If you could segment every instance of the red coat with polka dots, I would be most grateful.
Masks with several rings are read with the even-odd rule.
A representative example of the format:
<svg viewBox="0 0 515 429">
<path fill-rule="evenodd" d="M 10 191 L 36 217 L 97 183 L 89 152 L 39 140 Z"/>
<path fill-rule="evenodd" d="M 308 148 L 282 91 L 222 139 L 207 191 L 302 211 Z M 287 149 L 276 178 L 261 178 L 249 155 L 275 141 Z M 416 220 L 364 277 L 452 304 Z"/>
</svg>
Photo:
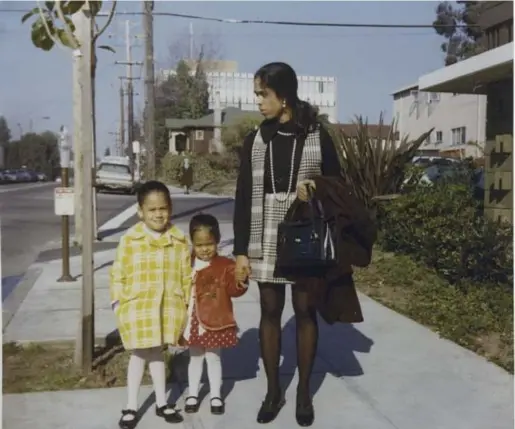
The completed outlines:
<svg viewBox="0 0 515 429">
<path fill-rule="evenodd" d="M 186 345 L 208 348 L 223 348 L 235 346 L 237 342 L 237 326 L 233 311 L 232 298 L 240 297 L 248 290 L 237 283 L 235 276 L 235 262 L 231 259 L 217 255 L 211 262 L 209 266 L 198 271 L 195 277 L 195 297 L 191 323 L 191 331 L 188 339 L 181 342 Z M 203 328 L 200 334 L 199 325 Z"/>
</svg>

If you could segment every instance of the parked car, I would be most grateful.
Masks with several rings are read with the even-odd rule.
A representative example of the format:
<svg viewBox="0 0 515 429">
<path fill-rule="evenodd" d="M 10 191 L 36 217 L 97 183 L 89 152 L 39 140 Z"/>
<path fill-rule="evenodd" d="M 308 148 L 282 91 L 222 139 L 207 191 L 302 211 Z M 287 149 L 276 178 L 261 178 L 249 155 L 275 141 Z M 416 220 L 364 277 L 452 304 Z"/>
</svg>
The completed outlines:
<svg viewBox="0 0 515 429">
<path fill-rule="evenodd" d="M 38 180 L 38 173 L 32 170 L 25 169 L 24 172 L 25 173 L 29 176 L 30 180 L 28 181 L 33 182 L 37 182 Z"/>
<path fill-rule="evenodd" d="M 37 177 L 37 181 L 42 182 L 44 182 L 48 181 L 48 177 L 43 173 L 36 173 Z"/>
<path fill-rule="evenodd" d="M 134 194 L 137 185 L 133 179 L 128 157 L 121 157 L 109 156 L 103 158 L 98 165 L 96 175 L 95 185 L 98 192 L 107 191 L 119 191 Z"/>
<path fill-rule="evenodd" d="M 21 168 L 23 169 L 19 169 L 15 170 L 19 181 L 22 182 L 30 182 L 32 181 L 32 177 L 29 171 L 25 169 Z"/>
<path fill-rule="evenodd" d="M 461 160 L 454 158 L 438 156 L 417 156 L 413 158 L 412 163 L 417 166 L 426 167 L 437 164 L 440 165 L 450 165 L 459 164 Z"/>
<path fill-rule="evenodd" d="M 5 176 L 4 177 L 8 183 L 13 183 L 20 182 L 22 181 L 22 177 L 18 174 L 17 170 L 5 170 L 3 174 Z"/>
</svg>

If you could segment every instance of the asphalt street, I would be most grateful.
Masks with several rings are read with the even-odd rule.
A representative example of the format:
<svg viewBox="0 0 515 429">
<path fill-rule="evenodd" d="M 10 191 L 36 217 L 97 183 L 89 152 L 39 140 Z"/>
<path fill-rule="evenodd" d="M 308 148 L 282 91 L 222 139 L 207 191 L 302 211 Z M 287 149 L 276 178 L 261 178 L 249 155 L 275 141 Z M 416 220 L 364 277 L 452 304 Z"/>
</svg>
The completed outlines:
<svg viewBox="0 0 515 429">
<path fill-rule="evenodd" d="M 59 185 L 53 183 L 24 184 L 6 185 L 0 187 L 1 248 L 2 276 L 2 291 L 3 299 L 16 285 L 27 269 L 41 251 L 49 247 L 60 247 L 61 227 L 61 219 L 54 214 L 54 188 Z M 101 225 L 134 203 L 135 196 L 111 194 L 98 194 L 98 224 Z M 70 223 L 73 237 L 73 217 Z"/>
</svg>

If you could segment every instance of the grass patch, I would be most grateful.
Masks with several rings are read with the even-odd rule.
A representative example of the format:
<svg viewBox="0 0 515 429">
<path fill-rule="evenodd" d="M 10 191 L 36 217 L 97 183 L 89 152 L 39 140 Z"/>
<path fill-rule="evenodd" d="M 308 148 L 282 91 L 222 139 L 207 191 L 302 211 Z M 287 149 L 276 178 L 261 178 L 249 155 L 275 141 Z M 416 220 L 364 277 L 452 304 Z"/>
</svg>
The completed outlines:
<svg viewBox="0 0 515 429">
<path fill-rule="evenodd" d="M 3 394 L 16 393 L 67 390 L 114 387 L 125 386 L 129 353 L 125 351 L 121 345 L 110 348 L 96 348 L 93 370 L 90 374 L 84 374 L 73 363 L 74 347 L 73 343 L 50 343 L 38 344 L 34 343 L 23 345 L 12 343 L 3 344 Z M 166 351 L 168 377 L 172 378 L 170 354 Z M 151 385 L 151 380 L 147 369 L 144 376 L 142 384 Z"/>
<path fill-rule="evenodd" d="M 450 285 L 433 271 L 418 264 L 408 257 L 385 252 L 376 247 L 372 263 L 368 268 L 355 270 L 355 278 L 358 289 L 365 294 L 392 309 L 428 327 L 442 336 L 481 355 L 512 373 L 514 368 L 513 355 L 513 292 L 505 287 L 468 283 L 462 284 L 458 287 Z"/>
</svg>

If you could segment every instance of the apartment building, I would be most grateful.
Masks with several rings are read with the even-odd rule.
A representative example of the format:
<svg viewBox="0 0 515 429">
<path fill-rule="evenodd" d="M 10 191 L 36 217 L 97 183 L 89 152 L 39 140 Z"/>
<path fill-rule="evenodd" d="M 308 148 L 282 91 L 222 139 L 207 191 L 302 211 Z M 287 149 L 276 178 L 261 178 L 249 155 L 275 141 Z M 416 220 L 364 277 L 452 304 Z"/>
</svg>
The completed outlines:
<svg viewBox="0 0 515 429">
<path fill-rule="evenodd" d="M 465 156 L 474 156 L 476 148 L 466 143 L 475 142 L 481 145 L 485 142 L 486 96 L 479 94 L 465 94 L 429 92 L 421 91 L 417 83 L 399 89 L 393 93 L 393 114 L 396 124 L 396 129 L 401 139 L 405 136 L 414 139 L 434 127 L 432 133 L 421 148 L 421 151 L 429 155 L 436 155 L 442 152 L 450 152 L 463 149 Z"/>
<path fill-rule="evenodd" d="M 442 68 L 419 78 L 418 85 L 419 91 L 438 93 L 486 95 L 487 99 L 486 109 L 485 131 L 485 137 L 487 141 L 494 139 L 496 135 L 507 134 L 513 134 L 513 61 L 514 55 L 513 32 L 513 1 L 503 2 L 483 2 L 483 8 L 479 22 L 484 34 L 481 42 L 485 48 L 485 52 L 447 67 Z"/>
<path fill-rule="evenodd" d="M 230 62 L 231 70 L 227 72 L 227 62 L 223 62 L 224 70 L 215 70 L 213 66 L 206 71 L 206 76 L 209 87 L 209 108 L 214 109 L 218 102 L 221 108 L 233 107 L 238 108 L 244 111 L 258 111 L 254 93 L 254 82 L 253 73 L 249 73 L 239 72 L 234 70 L 234 63 Z M 327 114 L 331 122 L 337 122 L 338 113 L 337 104 L 337 82 L 335 77 L 322 76 L 298 75 L 299 89 L 299 97 L 318 107 L 321 114 Z M 164 79 L 168 76 L 176 72 L 172 70 L 164 70 L 158 73 L 159 79 Z"/>
</svg>

